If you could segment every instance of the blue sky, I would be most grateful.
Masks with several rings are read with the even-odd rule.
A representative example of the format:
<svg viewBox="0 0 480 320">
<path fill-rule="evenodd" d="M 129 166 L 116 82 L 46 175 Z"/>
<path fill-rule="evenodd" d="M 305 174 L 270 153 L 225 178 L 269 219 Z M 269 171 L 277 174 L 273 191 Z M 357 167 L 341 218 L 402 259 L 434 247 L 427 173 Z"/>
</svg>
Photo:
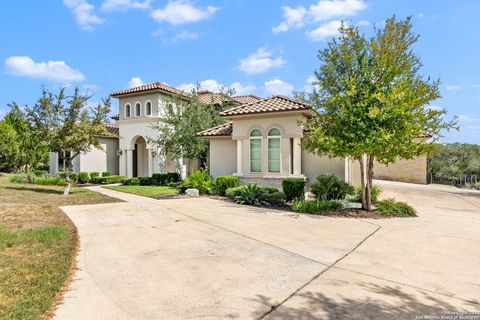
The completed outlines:
<svg viewBox="0 0 480 320">
<path fill-rule="evenodd" d="M 257 1 L 235 0 L 151 0 L 73 0 L 43 1 L 18 0 L 6 2 L 0 12 L 0 61 L 3 65 L 0 74 L 0 117 L 8 110 L 7 104 L 13 101 L 23 104 L 32 104 L 39 95 L 41 86 L 55 90 L 66 84 L 71 88 L 77 86 L 93 94 L 92 103 L 113 91 L 137 84 L 158 81 L 184 89 L 199 81 L 204 89 L 216 90 L 219 84 L 235 88 L 237 93 L 264 96 L 278 93 L 288 95 L 294 90 L 303 90 L 319 64 L 316 54 L 336 32 L 339 21 L 347 19 L 368 34 L 372 33 L 373 25 L 381 26 L 384 19 L 394 14 L 401 18 L 413 16 L 414 29 L 421 37 L 415 49 L 424 63 L 422 73 L 442 80 L 441 91 L 443 98 L 433 102 L 434 106 L 447 108 L 450 116 L 459 115 L 461 131 L 448 133 L 443 141 L 480 143 L 480 63 L 478 57 L 480 46 L 478 21 L 480 9 L 480 0 L 419 1 L 415 0 L 265 0 Z M 114 112 L 118 104 L 114 101 Z"/>
</svg>

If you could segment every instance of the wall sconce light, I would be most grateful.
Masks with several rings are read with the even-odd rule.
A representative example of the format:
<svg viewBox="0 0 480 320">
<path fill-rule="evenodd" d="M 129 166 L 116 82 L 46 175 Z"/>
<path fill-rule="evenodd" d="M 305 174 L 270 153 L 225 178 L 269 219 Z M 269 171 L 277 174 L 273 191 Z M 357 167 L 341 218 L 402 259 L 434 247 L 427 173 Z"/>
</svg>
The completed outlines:
<svg viewBox="0 0 480 320">
<path fill-rule="evenodd" d="M 118 157 L 122 156 L 123 152 L 123 151 L 124 150 L 121 149 L 117 150 L 117 157 Z"/>
</svg>

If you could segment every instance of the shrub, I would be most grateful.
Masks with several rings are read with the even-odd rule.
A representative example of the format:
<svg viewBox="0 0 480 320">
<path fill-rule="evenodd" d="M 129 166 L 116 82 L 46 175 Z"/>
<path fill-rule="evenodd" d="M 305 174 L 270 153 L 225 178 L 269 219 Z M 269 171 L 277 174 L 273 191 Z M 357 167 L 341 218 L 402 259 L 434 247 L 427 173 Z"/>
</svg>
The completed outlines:
<svg viewBox="0 0 480 320">
<path fill-rule="evenodd" d="M 275 192 L 273 193 L 269 193 L 268 196 L 268 201 L 271 205 L 278 206 L 283 205 L 287 198 L 285 193 L 281 192 Z"/>
<path fill-rule="evenodd" d="M 91 183 L 96 184 L 106 184 L 123 183 L 129 179 L 125 176 L 121 176 L 113 175 L 115 176 L 98 177 L 94 179 L 91 180 Z"/>
<path fill-rule="evenodd" d="M 37 176 L 41 176 L 45 174 L 47 172 L 44 170 L 40 169 L 36 169 L 32 172 Z"/>
<path fill-rule="evenodd" d="M 43 177 L 39 177 L 35 179 L 34 183 L 38 185 L 50 185 L 65 186 L 66 184 L 66 180 L 59 177 L 55 177 L 45 176 Z"/>
<path fill-rule="evenodd" d="M 212 179 L 208 172 L 200 171 L 193 171 L 187 178 L 183 180 L 182 185 L 182 189 L 194 188 L 199 190 L 199 193 L 202 194 L 208 193 L 211 191 L 212 183 Z"/>
<path fill-rule="evenodd" d="M 153 185 L 155 181 L 150 177 L 139 177 L 138 180 L 139 178 L 140 185 L 144 186 Z"/>
<path fill-rule="evenodd" d="M 171 173 L 166 173 L 166 183 L 173 183 L 180 182 L 181 180 L 181 175 L 179 173 L 175 172 L 169 172 Z"/>
<path fill-rule="evenodd" d="M 90 172 L 90 179 L 92 179 L 100 176 L 99 172 Z"/>
<path fill-rule="evenodd" d="M 408 217 L 412 217 L 416 216 L 415 210 L 408 204 L 403 202 L 399 202 L 393 199 L 385 199 L 387 200 L 380 201 L 377 205 L 376 212 L 380 214 L 385 216 Z"/>
<path fill-rule="evenodd" d="M 378 198 L 382 191 L 383 191 L 379 185 L 372 185 L 371 195 L 371 199 L 374 204 L 378 201 Z M 355 189 L 354 193 L 349 199 L 350 201 L 355 202 L 361 202 L 362 192 L 363 189 L 362 186 L 356 186 Z"/>
<path fill-rule="evenodd" d="M 103 172 L 102 173 L 102 177 L 106 177 L 111 176 L 111 173 L 109 171 L 105 171 Z"/>
<path fill-rule="evenodd" d="M 343 207 L 342 203 L 338 201 L 334 200 L 326 200 L 308 201 L 301 199 L 302 200 L 297 200 L 293 202 L 292 206 L 292 210 L 295 212 L 315 214 L 323 213 L 329 211 L 333 211 L 342 209 Z"/>
<path fill-rule="evenodd" d="M 123 184 L 129 186 L 136 186 L 140 185 L 140 179 L 138 178 L 129 178 L 131 179 L 127 179 Z"/>
<path fill-rule="evenodd" d="M 152 184 L 155 185 L 164 186 L 170 183 L 180 182 L 181 181 L 181 177 L 179 173 L 175 172 L 170 172 L 172 173 L 157 173 L 153 174 L 151 178 L 152 180 Z"/>
<path fill-rule="evenodd" d="M 90 182 L 90 177 L 88 173 L 89 172 L 79 172 L 77 176 L 77 181 L 82 184 L 85 184 Z"/>
<path fill-rule="evenodd" d="M 240 188 L 237 195 L 233 198 L 236 203 L 257 206 L 270 206 L 269 198 L 269 194 L 266 189 L 256 185 L 245 185 Z"/>
<path fill-rule="evenodd" d="M 27 172 L 25 173 L 19 173 L 14 175 L 9 178 L 10 182 L 17 183 L 34 183 L 35 178 L 36 180 L 36 175 L 32 172 Z"/>
<path fill-rule="evenodd" d="M 106 184 L 107 179 L 105 178 L 107 177 L 95 177 L 90 180 L 90 183 L 95 184 Z"/>
<path fill-rule="evenodd" d="M 70 173 L 70 180 L 75 183 L 76 182 L 78 181 L 78 173 Z"/>
<path fill-rule="evenodd" d="M 216 179 L 216 190 L 219 195 L 224 196 L 227 189 L 231 188 L 238 187 L 238 177 L 234 176 L 218 176 Z"/>
<path fill-rule="evenodd" d="M 304 180 L 294 179 L 286 179 L 282 180 L 282 185 L 283 191 L 285 194 L 288 201 L 296 199 L 303 199 L 304 197 L 305 182 Z"/>
<path fill-rule="evenodd" d="M 318 200 L 339 200 L 343 199 L 348 195 L 353 193 L 355 189 L 351 185 L 333 175 L 319 175 L 316 179 L 311 186 L 311 192 L 315 194 Z"/>
<path fill-rule="evenodd" d="M 239 195 L 243 187 L 244 186 L 240 186 L 238 187 L 228 188 L 225 192 L 225 196 L 232 199 L 236 196 Z"/>
</svg>

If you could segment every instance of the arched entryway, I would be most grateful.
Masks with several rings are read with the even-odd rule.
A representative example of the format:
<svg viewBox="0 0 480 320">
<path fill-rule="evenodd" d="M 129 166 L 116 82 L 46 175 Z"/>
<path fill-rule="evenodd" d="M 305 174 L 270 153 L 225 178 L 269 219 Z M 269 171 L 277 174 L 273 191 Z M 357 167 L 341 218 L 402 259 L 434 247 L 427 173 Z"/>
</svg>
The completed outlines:
<svg viewBox="0 0 480 320">
<path fill-rule="evenodd" d="M 144 138 L 140 136 L 136 139 L 134 143 L 133 160 L 133 177 L 144 177 L 149 176 L 148 161 L 148 157 L 147 144 Z"/>
</svg>

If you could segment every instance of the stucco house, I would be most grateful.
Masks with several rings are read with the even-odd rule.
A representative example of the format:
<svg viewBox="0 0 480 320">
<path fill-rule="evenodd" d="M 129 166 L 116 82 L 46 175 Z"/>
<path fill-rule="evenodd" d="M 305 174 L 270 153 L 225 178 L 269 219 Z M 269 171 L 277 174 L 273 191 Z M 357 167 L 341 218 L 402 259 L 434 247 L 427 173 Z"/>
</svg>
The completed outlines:
<svg viewBox="0 0 480 320">
<path fill-rule="evenodd" d="M 210 140 L 209 170 L 214 177 L 222 175 L 238 175 L 242 183 L 254 183 L 279 186 L 284 178 L 299 178 L 311 181 L 320 174 L 334 174 L 346 181 L 356 184 L 360 182 L 359 164 L 350 159 L 314 155 L 302 149 L 301 143 L 304 133 L 299 121 L 309 117 L 312 111 L 305 104 L 283 96 L 274 96 L 263 99 L 254 95 L 240 96 L 225 99 L 225 95 L 201 90 L 199 97 L 202 101 L 220 105 L 227 102 L 227 110 L 220 113 L 227 120 L 225 124 L 200 132 L 199 136 Z M 198 161 L 189 159 L 174 160 L 149 141 L 157 137 L 158 132 L 155 127 L 163 124 L 165 106 L 176 98 L 188 101 L 191 95 L 160 82 L 156 82 L 115 92 L 110 95 L 119 100 L 115 124 L 106 125 L 112 136 L 99 138 L 104 150 L 95 149 L 76 158 L 74 162 L 74 171 L 101 172 L 105 171 L 130 177 L 143 176 L 150 176 L 154 173 L 179 172 L 183 177 L 200 166 Z M 426 158 L 419 158 L 414 160 L 402 161 L 388 167 L 376 164 L 375 169 L 378 178 L 419 183 L 426 183 Z M 62 158 L 55 154 L 50 155 L 50 172 L 55 173 L 62 170 Z"/>
</svg>

